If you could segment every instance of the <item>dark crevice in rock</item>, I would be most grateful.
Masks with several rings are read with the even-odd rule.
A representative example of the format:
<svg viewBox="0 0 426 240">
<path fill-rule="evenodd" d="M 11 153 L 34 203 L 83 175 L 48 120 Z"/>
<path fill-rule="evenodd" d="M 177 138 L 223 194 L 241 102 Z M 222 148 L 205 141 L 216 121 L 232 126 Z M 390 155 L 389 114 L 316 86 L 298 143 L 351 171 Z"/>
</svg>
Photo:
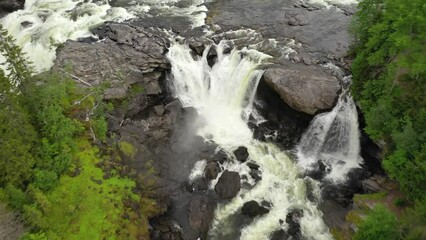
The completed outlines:
<svg viewBox="0 0 426 240">
<path fill-rule="evenodd" d="M 289 107 L 286 103 L 283 102 L 277 93 L 276 93 L 268 86 L 264 82 L 260 82 L 256 95 L 256 102 L 255 107 L 267 121 L 258 125 L 256 125 L 254 121 L 249 122 L 249 126 L 254 132 L 254 137 L 259 140 L 264 141 L 272 141 L 276 143 L 280 146 L 286 149 L 291 149 L 298 143 L 302 134 L 307 128 L 313 117 L 304 113 L 298 112 Z"/>
</svg>

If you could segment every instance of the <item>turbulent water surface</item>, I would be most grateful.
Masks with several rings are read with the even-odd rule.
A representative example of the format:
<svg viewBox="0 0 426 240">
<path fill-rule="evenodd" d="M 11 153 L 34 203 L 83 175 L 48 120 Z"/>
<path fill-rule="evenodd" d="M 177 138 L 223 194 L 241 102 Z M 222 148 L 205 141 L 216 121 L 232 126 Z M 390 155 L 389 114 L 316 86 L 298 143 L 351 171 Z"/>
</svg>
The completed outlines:
<svg viewBox="0 0 426 240">
<path fill-rule="evenodd" d="M 284 152 L 274 145 L 260 142 L 253 139 L 252 133 L 247 125 L 248 115 L 253 110 L 252 105 L 257 85 L 262 73 L 257 66 L 269 57 L 254 50 L 234 50 L 227 54 L 222 54 L 225 44 L 223 42 L 216 47 L 219 56 L 216 64 L 211 69 L 205 57 L 209 49 L 204 52 L 204 56 L 194 60 L 187 46 L 176 43 L 172 45 L 168 56 L 172 64 L 172 84 L 175 95 L 183 102 L 184 106 L 191 106 L 196 108 L 205 123 L 199 130 L 199 134 L 207 139 L 211 139 L 222 148 L 230 152 L 242 145 L 247 147 L 250 154 L 250 159 L 259 165 L 262 173 L 262 179 L 257 185 L 248 173 L 249 167 L 236 161 L 225 163 L 224 168 L 234 171 L 246 176 L 248 180 L 243 180 L 249 187 L 243 188 L 237 196 L 231 202 L 222 204 L 217 208 L 213 225 L 210 232 L 210 238 L 215 239 L 264 239 L 275 231 L 289 226 L 280 224 L 280 219 L 285 219 L 287 214 L 292 210 L 303 210 L 303 216 L 300 222 L 303 236 L 312 239 L 330 239 L 331 237 L 322 219 L 322 213 L 316 208 L 316 203 L 308 200 L 306 182 L 312 180 L 299 176 L 300 171 L 296 163 Z M 251 200 L 255 200 L 259 202 L 266 201 L 272 205 L 269 213 L 246 226 L 242 230 L 236 229 L 233 216 L 238 213 L 244 203 Z M 313 184 L 314 188 L 313 192 L 319 193 L 318 185 Z M 196 172 L 201 172 L 197 164 Z"/>
<path fill-rule="evenodd" d="M 207 9 L 203 4 L 205 0 L 192 0 L 183 2 L 175 0 L 136 0 L 132 1 L 122 0 L 116 0 L 112 1 L 104 0 L 26 0 L 24 9 L 9 14 L 1 20 L 1 24 L 16 38 L 18 45 L 22 47 L 29 59 L 34 65 L 36 72 L 41 72 L 49 69 L 53 64 L 55 58 L 57 46 L 70 39 L 75 40 L 79 38 L 94 36 L 89 30 L 93 27 L 107 21 L 117 21 L 117 22 L 140 17 L 165 16 L 180 16 L 187 17 L 194 27 L 203 25 Z"/>
<path fill-rule="evenodd" d="M 297 153 L 299 160 L 299 165 L 306 170 L 313 170 L 320 159 L 326 168 L 326 178 L 336 183 L 340 183 L 344 182 L 349 171 L 355 168 L 359 168 L 362 161 L 360 154 L 360 148 L 357 110 L 354 102 L 351 96 L 347 92 L 343 92 L 339 99 L 337 104 L 331 112 L 320 114 L 314 119 L 306 132 L 302 137 L 300 145 L 298 146 Z"/>
</svg>

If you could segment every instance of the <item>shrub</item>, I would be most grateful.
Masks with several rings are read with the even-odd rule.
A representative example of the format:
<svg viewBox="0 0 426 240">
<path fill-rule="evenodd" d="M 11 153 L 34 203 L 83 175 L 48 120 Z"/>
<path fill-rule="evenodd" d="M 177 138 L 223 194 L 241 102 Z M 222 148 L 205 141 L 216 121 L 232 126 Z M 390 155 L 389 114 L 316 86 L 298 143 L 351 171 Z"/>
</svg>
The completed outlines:
<svg viewBox="0 0 426 240">
<path fill-rule="evenodd" d="M 388 210 L 382 205 L 378 205 L 373 208 L 371 212 L 364 221 L 360 224 L 359 228 L 354 237 L 354 240 L 397 240 L 401 239 L 401 235 L 399 230 L 397 218 Z"/>
</svg>

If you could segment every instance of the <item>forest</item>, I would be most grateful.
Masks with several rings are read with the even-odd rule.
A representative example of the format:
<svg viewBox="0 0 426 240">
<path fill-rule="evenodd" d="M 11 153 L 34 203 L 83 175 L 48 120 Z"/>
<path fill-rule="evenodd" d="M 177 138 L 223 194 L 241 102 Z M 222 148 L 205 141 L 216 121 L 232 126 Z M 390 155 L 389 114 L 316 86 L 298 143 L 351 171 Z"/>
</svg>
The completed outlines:
<svg viewBox="0 0 426 240">
<path fill-rule="evenodd" d="M 77 88 L 74 80 L 68 74 L 51 72 L 33 76 L 31 66 L 20 49 L 6 30 L 1 29 L 0 53 L 7 58 L 3 66 L 6 71 L 0 70 L 0 160 L 0 200 L 18 213 L 27 226 L 27 231 L 21 239 L 96 239 L 100 238 L 117 239 L 128 239 L 147 238 L 148 234 L 147 225 L 148 217 L 157 212 L 156 203 L 148 198 L 141 197 L 134 181 L 126 177 L 121 177 L 119 167 L 110 167 L 106 165 L 119 166 L 122 158 L 129 157 L 134 150 L 130 144 L 120 142 L 107 147 L 105 143 L 107 128 L 105 114 L 112 106 L 102 103 L 100 99 L 99 89 L 87 89 Z"/>
<path fill-rule="evenodd" d="M 352 51 L 354 58 L 352 66 L 352 72 L 354 80 L 352 91 L 365 117 L 366 123 L 365 131 L 383 150 L 383 159 L 382 164 L 388 175 L 399 183 L 400 188 L 410 200 L 414 208 L 406 211 L 405 217 L 399 220 L 388 210 L 382 206 L 378 206 L 362 224 L 354 239 L 425 239 L 426 233 L 426 96 L 426 2 L 422 0 L 405 1 L 401 0 L 365 0 L 360 2 L 352 30 L 355 37 L 355 41 Z"/>
</svg>

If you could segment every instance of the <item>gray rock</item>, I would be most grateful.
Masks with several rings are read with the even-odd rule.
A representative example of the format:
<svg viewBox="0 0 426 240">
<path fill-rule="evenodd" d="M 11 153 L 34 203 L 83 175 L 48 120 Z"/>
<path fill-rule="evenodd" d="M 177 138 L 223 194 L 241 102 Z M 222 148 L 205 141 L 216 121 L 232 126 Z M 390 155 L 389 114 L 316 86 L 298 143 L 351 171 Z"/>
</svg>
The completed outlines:
<svg viewBox="0 0 426 240">
<path fill-rule="evenodd" d="M 247 148 L 243 146 L 241 146 L 237 148 L 234 152 L 234 154 L 238 161 L 242 162 L 246 162 L 249 156 L 249 154 Z"/>
<path fill-rule="evenodd" d="M 303 216 L 303 210 L 291 210 L 287 215 L 285 220 L 288 225 L 287 233 L 294 239 L 302 239 L 300 224 L 300 220 Z"/>
<path fill-rule="evenodd" d="M 21 21 L 21 26 L 24 28 L 31 27 L 33 24 L 33 22 L 27 21 L 23 21 L 22 23 Z"/>
<path fill-rule="evenodd" d="M 15 11 L 23 8 L 25 4 L 25 0 L 0 0 L 0 14 L 1 12 L 5 12 L 7 13 Z"/>
<path fill-rule="evenodd" d="M 112 88 L 109 88 L 104 91 L 104 99 L 106 100 L 121 99 L 125 99 L 127 95 L 127 88 L 125 87 L 116 87 Z"/>
<path fill-rule="evenodd" d="M 167 48 L 167 43 L 163 38 L 148 32 L 143 28 L 138 27 L 123 23 L 110 23 L 96 30 L 102 31 L 104 35 L 110 37 L 103 41 L 95 44 L 88 44 L 81 42 L 67 41 L 64 45 L 58 52 L 53 69 L 64 69 L 65 66 L 72 66 L 74 75 L 92 85 L 98 85 L 102 83 L 107 83 L 111 88 L 122 87 L 127 87 L 135 83 L 140 83 L 148 94 L 157 94 L 162 92 L 161 88 L 158 81 L 161 76 L 161 70 L 166 70 L 170 68 L 169 64 L 164 54 Z"/>
<path fill-rule="evenodd" d="M 242 214 L 250 217 L 254 217 L 262 215 L 269 213 L 269 210 L 266 208 L 260 205 L 255 201 L 251 201 L 244 203 L 244 204 L 241 211 L 242 211 Z"/>
<path fill-rule="evenodd" d="M 371 177 L 371 178 L 363 180 L 361 184 L 364 191 L 364 192 L 369 193 L 375 193 L 386 190 L 385 189 L 382 185 L 386 182 L 386 181 L 385 177 L 375 175 Z"/>
<path fill-rule="evenodd" d="M 255 181 L 256 182 L 260 181 L 261 179 L 262 181 L 261 172 L 258 170 L 254 170 L 252 169 L 249 173 L 249 174 Z"/>
<path fill-rule="evenodd" d="M 13 240 L 20 239 L 25 230 L 24 226 L 23 225 L 19 220 L 15 214 L 9 210 L 7 210 L 3 203 L 0 203 L 0 239 L 5 240 Z"/>
<path fill-rule="evenodd" d="M 164 105 L 156 105 L 158 106 L 154 106 L 154 110 L 158 116 L 159 114 L 160 116 L 164 114 L 165 110 Z"/>
<path fill-rule="evenodd" d="M 230 199 L 236 196 L 239 191 L 240 191 L 241 187 L 241 180 L 240 175 L 236 172 L 231 172 L 227 170 L 226 169 L 220 177 L 215 187 L 215 192 L 223 199 Z"/>
<path fill-rule="evenodd" d="M 204 175 L 207 179 L 211 180 L 216 179 L 218 175 L 221 170 L 221 169 L 218 163 L 216 162 L 209 162 L 206 166 L 204 171 Z"/>
<path fill-rule="evenodd" d="M 279 230 L 278 230 L 272 233 L 270 239 L 273 240 L 285 240 L 289 239 L 290 236 L 282 229 L 281 229 Z"/>
<path fill-rule="evenodd" d="M 151 95 L 155 95 L 163 93 L 159 82 L 157 81 L 151 81 L 153 82 L 149 82 L 146 86 L 145 84 L 145 90 L 146 94 Z"/>
<path fill-rule="evenodd" d="M 253 162 L 248 162 L 247 165 L 250 169 L 255 170 L 259 170 L 260 166 L 257 164 Z"/>
<path fill-rule="evenodd" d="M 323 219 L 325 223 L 330 229 L 337 228 L 342 229 L 340 228 L 345 228 L 348 223 L 345 221 L 347 213 L 352 209 L 343 207 L 339 204 L 334 201 L 328 200 L 326 200 L 321 203 L 319 207 L 320 209 L 324 214 Z"/>
<path fill-rule="evenodd" d="M 264 75 L 263 79 L 269 87 L 279 94 L 282 100 L 286 102 L 289 106 L 298 111 L 313 115 L 319 112 L 332 108 L 337 98 L 341 88 L 338 79 L 331 75 L 322 71 L 318 68 L 310 66 L 300 65 L 295 64 L 284 67 L 267 69 Z"/>
<path fill-rule="evenodd" d="M 189 203 L 188 213 L 189 223 L 191 227 L 195 230 L 200 233 L 206 233 L 210 226 L 214 216 L 215 205 L 208 197 L 204 196 L 195 196 Z"/>
</svg>

